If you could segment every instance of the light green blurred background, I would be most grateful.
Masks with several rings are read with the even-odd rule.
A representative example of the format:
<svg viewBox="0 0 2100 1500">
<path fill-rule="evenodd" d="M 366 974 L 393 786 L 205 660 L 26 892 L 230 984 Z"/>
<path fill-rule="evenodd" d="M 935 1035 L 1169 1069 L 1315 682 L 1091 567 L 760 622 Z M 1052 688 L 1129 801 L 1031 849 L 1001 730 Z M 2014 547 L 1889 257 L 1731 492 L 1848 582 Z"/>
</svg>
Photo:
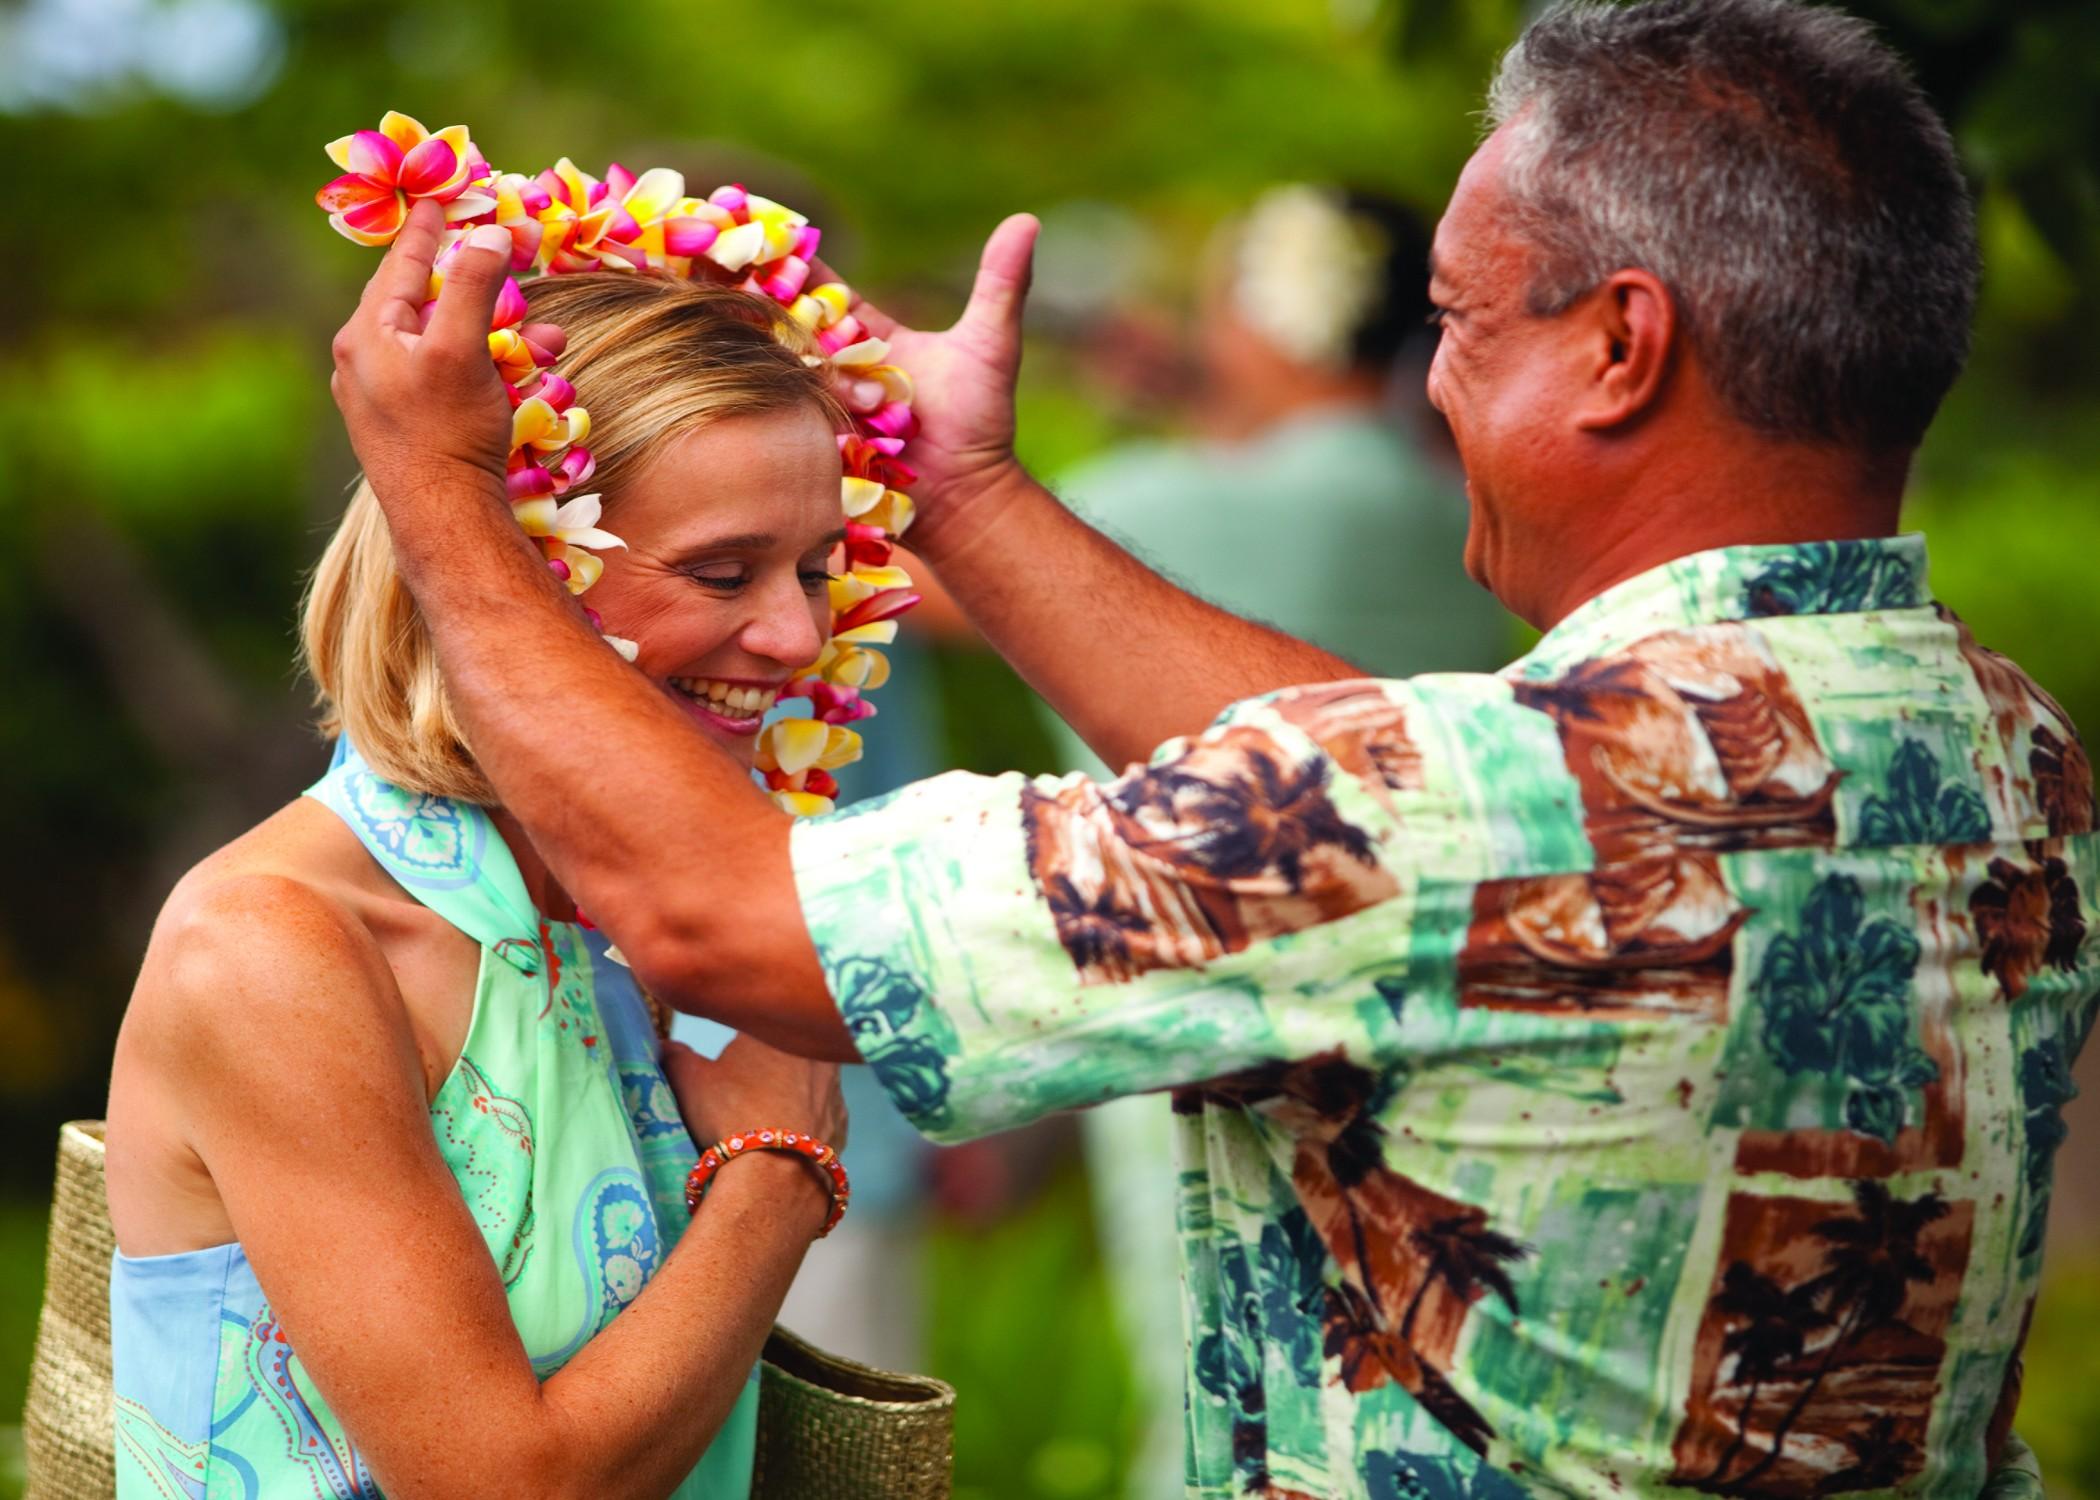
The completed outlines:
<svg viewBox="0 0 2100 1500">
<path fill-rule="evenodd" d="M 373 262 L 328 232 L 309 195 L 331 172 L 319 144 L 399 107 L 435 126 L 464 121 L 498 164 L 530 171 L 565 150 L 594 172 L 607 161 L 683 167 L 697 188 L 737 178 L 809 211 L 829 230 L 825 253 L 893 308 L 936 321 L 953 314 L 983 233 L 1007 210 L 1036 209 L 1051 227 L 1020 424 L 1028 457 L 1050 473 L 1151 425 L 1084 382 L 1072 335 L 1109 301 L 1139 297 L 1174 316 L 1207 226 L 1278 178 L 1324 178 L 1389 189 L 1434 213 L 1470 146 L 1481 82 L 1524 14 L 1515 0 L 891 0 L 879 6 L 432 4 L 377 0 L 0 0 L 0 132 L 7 272 L 0 276 L 0 682 L 0 1040 L 0 1497 L 19 1485 L 18 1413 L 42 1272 L 43 1210 L 56 1122 L 100 1112 L 108 1049 L 152 910 L 187 862 L 296 792 L 322 762 L 289 661 L 295 597 L 352 470 L 326 391 L 327 344 Z M 1861 5 L 1908 54 L 1952 121 L 1980 189 L 1988 269 L 1977 355 L 1920 461 L 1913 516 L 1934 538 L 1935 585 L 1987 641 L 2018 656 L 2088 727 L 2100 723 L 2100 344 L 2091 334 L 2100 305 L 2100 8 L 2081 1 L 1874 0 Z M 958 1484 L 967 1493 L 1066 1500 L 1118 1494 L 1134 1424 L 1077 1173 L 1062 1171 L 999 1228 L 941 1227 L 930 1252 L 930 1364 L 959 1385 Z M 2061 1173 L 2047 1293 L 2034 1325 L 2022 1428 L 2043 1454 L 2053 1494 L 2100 1499 L 2100 1189 L 2093 1164 L 2100 1076 L 2090 1055 Z M 941 666 L 953 758 L 980 769 L 1043 768 L 1049 752 L 1004 671 L 958 657 Z"/>
</svg>

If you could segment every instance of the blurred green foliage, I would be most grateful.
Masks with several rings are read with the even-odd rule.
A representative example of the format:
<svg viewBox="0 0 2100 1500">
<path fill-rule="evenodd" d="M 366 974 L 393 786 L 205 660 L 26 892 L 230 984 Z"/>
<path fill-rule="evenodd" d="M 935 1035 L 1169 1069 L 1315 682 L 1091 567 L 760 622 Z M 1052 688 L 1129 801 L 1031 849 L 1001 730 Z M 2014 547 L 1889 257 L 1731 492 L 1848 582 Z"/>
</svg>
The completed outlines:
<svg viewBox="0 0 2100 1500">
<path fill-rule="evenodd" d="M 522 1 L 273 0 L 277 68 L 230 107 L 200 104 L 118 76 L 67 104 L 0 107 L 0 156 L 10 163 L 9 274 L 0 280 L 1 529 L 11 539 L 0 621 L 7 670 L 0 710 L 0 844 L 0 1080 L 1 1180 L 25 1203 L 44 1189 L 55 1121 L 99 1112 L 110 1038 L 155 905 L 184 864 L 295 792 L 320 761 L 289 660 L 300 573 L 338 507 L 351 464 L 326 397 L 327 345 L 373 259 L 329 233 L 308 195 L 332 173 L 320 143 L 400 107 L 436 125 L 465 120 L 496 163 L 530 171 L 565 150 L 595 172 L 609 159 L 683 167 L 698 187 L 740 177 L 812 212 L 828 230 L 826 254 L 899 310 L 937 320 L 954 310 L 982 235 L 1003 212 L 1102 202 L 1142 215 L 1177 245 L 1278 177 L 1327 177 L 1392 190 L 1433 212 L 1470 147 L 1486 69 L 1523 19 L 1520 0 L 892 0 L 878 7 L 823 0 L 787 11 L 645 0 L 573 14 Z M 1989 642 L 2013 653 L 2087 725 L 2100 724 L 2093 569 L 2100 547 L 2100 9 L 2080 0 L 1866 0 L 1948 115 L 1980 190 L 1988 277 L 1974 363 L 1918 461 L 1914 516 L 1933 537 L 1937 589 Z M 965 1387 L 960 1480 L 992 1494 L 1109 1494 L 1128 1429 L 1074 1187 L 1065 1185 L 1018 1231 L 938 1248 L 936 1353 Z M 1022 433 L 1030 458 L 1053 471 L 1129 430 L 1049 345 L 1031 352 Z M 2065 1373 L 2037 1384 L 2035 1434 L 2057 1477 L 2100 1497 L 2100 1409 L 2090 1384 Z M 40 1255 L 29 1210 L 0 1214 L 0 1414 L 12 1408 Z M 956 748 L 979 764 L 1029 753 L 1033 733 L 985 708 L 1002 701 L 981 665 L 943 660 L 943 687 L 977 717 Z M 2100 1327 L 2100 1302 L 2086 1286 L 2037 1322 L 2035 1360 L 2069 1373 Z M 0 0 L 0 83 L 29 21 L 67 9 L 55 0 Z"/>
</svg>

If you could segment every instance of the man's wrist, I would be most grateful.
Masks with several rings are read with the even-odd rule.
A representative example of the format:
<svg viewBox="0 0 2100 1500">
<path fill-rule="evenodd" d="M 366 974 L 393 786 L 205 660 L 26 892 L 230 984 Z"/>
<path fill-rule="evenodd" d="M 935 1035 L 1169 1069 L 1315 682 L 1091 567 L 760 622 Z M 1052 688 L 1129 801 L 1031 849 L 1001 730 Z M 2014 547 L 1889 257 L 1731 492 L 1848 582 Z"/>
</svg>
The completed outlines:
<svg viewBox="0 0 2100 1500">
<path fill-rule="evenodd" d="M 365 475 L 381 508 L 394 526 L 429 515 L 434 519 L 465 504 L 508 505 L 509 497 L 503 476 L 480 464 L 463 459 L 436 459 L 425 456 L 409 463 L 385 466 L 381 473 L 368 466 Z"/>
<path fill-rule="evenodd" d="M 962 554 L 1022 496 L 1040 487 L 1011 452 L 942 487 L 908 534 L 910 549 L 938 569 Z"/>
</svg>

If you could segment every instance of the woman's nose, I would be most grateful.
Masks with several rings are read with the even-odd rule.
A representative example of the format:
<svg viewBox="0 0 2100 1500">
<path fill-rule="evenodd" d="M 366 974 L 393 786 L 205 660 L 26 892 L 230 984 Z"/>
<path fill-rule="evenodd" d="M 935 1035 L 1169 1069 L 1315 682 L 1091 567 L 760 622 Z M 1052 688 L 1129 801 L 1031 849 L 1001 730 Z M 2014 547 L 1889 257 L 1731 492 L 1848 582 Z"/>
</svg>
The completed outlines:
<svg viewBox="0 0 2100 1500">
<path fill-rule="evenodd" d="M 785 586 L 768 590 L 759 610 L 740 635 L 740 643 L 749 654 L 773 661 L 791 670 L 807 666 L 816 659 L 823 645 L 824 629 L 829 621 L 828 599 L 821 594 L 813 598 L 802 588 L 799 576 L 791 575 Z"/>
</svg>

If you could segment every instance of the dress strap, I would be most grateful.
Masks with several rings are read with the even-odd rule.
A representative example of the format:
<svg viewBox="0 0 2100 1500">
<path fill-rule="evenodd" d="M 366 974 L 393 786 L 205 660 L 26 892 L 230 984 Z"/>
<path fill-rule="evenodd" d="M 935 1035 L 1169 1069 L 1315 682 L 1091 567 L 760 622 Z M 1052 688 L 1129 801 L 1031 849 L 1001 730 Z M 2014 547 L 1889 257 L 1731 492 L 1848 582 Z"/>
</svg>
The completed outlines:
<svg viewBox="0 0 2100 1500">
<path fill-rule="evenodd" d="M 484 809 L 456 799 L 405 790 L 377 776 L 344 737 L 329 772 L 305 793 L 338 814 L 382 868 L 419 901 L 522 973 L 536 976 L 542 967 L 542 925 L 511 852 Z"/>
</svg>

